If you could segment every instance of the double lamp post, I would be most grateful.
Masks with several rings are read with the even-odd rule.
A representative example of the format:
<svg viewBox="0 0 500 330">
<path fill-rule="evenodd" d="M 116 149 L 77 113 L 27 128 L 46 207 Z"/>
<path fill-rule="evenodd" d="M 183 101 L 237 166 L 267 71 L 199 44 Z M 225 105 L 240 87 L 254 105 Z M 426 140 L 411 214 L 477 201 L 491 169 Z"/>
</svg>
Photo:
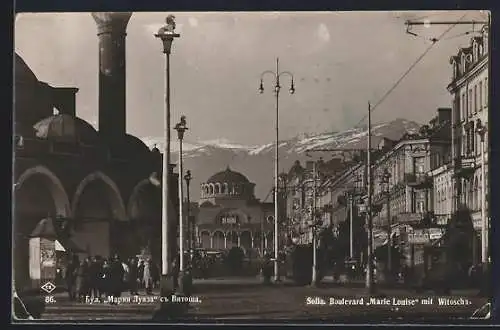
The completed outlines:
<svg viewBox="0 0 500 330">
<path fill-rule="evenodd" d="M 275 126 L 276 141 L 275 142 L 275 157 L 274 180 L 274 253 L 274 271 L 275 281 L 279 281 L 279 252 L 278 254 L 279 245 L 278 238 L 279 240 L 278 230 L 279 216 L 278 212 L 279 208 L 278 204 L 279 198 L 278 190 L 279 180 L 279 97 L 281 88 L 280 79 L 282 76 L 287 75 L 291 78 L 291 86 L 289 90 L 290 94 L 294 94 L 295 90 L 293 74 L 287 71 L 279 72 L 279 57 L 276 60 L 276 71 L 267 70 L 261 73 L 259 91 L 261 94 L 264 92 L 263 79 L 266 74 L 270 74 L 274 80 L 275 106 L 276 111 Z"/>
</svg>

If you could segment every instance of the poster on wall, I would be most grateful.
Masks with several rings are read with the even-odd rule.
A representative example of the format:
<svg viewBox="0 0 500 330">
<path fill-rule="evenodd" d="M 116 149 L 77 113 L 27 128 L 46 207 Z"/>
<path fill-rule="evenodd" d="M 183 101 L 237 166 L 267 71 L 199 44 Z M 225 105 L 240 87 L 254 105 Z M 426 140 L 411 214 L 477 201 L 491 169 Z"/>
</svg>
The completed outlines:
<svg viewBox="0 0 500 330">
<path fill-rule="evenodd" d="M 43 239 L 42 239 L 40 243 L 41 265 L 45 267 L 54 267 L 56 263 L 55 243 L 56 242 Z"/>
</svg>

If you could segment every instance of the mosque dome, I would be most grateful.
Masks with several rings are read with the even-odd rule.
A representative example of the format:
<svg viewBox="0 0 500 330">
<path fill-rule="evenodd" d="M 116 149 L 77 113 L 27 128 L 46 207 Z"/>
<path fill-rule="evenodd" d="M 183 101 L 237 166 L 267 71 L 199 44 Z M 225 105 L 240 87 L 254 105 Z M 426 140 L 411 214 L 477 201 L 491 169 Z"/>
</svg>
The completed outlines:
<svg viewBox="0 0 500 330">
<path fill-rule="evenodd" d="M 122 138 L 109 142 L 110 150 L 112 155 L 127 159 L 135 158 L 139 155 L 146 155 L 151 153 L 151 151 L 142 140 L 130 134 L 126 134 Z"/>
<path fill-rule="evenodd" d="M 99 139 L 99 136 L 96 130 L 88 123 L 82 119 L 66 114 L 57 114 L 46 118 L 33 125 L 36 137 L 43 139 L 70 142 L 82 142 L 86 144 L 94 145 L 98 143 Z"/>
</svg>

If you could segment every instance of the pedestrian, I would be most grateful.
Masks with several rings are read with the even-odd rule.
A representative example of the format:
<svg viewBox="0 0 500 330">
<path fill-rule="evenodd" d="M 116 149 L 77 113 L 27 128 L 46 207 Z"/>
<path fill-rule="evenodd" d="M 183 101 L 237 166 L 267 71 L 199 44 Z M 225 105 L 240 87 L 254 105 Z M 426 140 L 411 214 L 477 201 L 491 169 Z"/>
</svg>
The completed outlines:
<svg viewBox="0 0 500 330">
<path fill-rule="evenodd" d="M 97 257 L 92 258 L 92 259 L 90 263 L 89 272 L 90 281 L 89 282 L 90 289 L 90 293 L 93 298 L 99 297 L 99 293 L 98 286 L 99 288 L 99 283 L 100 265 L 98 260 Z"/>
<path fill-rule="evenodd" d="M 73 255 L 68 264 L 66 268 L 65 277 L 68 293 L 70 301 L 74 301 L 76 299 L 77 293 L 76 281 L 78 273 L 78 270 L 80 262 L 78 257 L 77 255 Z"/>
<path fill-rule="evenodd" d="M 100 293 L 106 295 L 112 294 L 111 293 L 110 289 L 111 275 L 111 267 L 109 261 L 106 259 L 104 259 L 102 264 L 101 275 L 100 288 L 101 286 Z"/>
<path fill-rule="evenodd" d="M 151 295 L 152 293 L 152 288 L 153 282 L 152 284 L 151 263 L 151 259 L 149 259 L 144 263 L 143 274 L 143 281 L 145 289 L 145 291 L 147 295 Z"/>
<path fill-rule="evenodd" d="M 116 254 L 110 264 L 110 275 L 109 286 L 110 294 L 115 297 L 120 297 L 123 289 L 124 269 L 121 260 Z"/>
<path fill-rule="evenodd" d="M 78 296 L 78 299 L 81 303 L 86 298 L 84 297 L 89 295 L 89 260 L 90 259 L 86 258 L 81 263 L 78 269 L 76 281 L 76 288 Z"/>
<path fill-rule="evenodd" d="M 157 263 L 156 263 L 152 261 L 151 264 L 151 276 L 153 284 L 153 288 L 159 287 L 160 277 L 160 271 L 158 266 Z"/>
<path fill-rule="evenodd" d="M 138 266 L 137 262 L 135 258 L 131 258 L 129 262 L 129 274 L 128 278 L 129 284 L 128 284 L 131 296 L 132 295 L 137 295 L 138 293 L 138 283 L 139 279 L 138 274 Z"/>
<path fill-rule="evenodd" d="M 139 284 L 139 288 L 142 289 L 145 287 L 144 284 L 144 260 L 140 260 L 138 264 L 138 274 Z"/>
<path fill-rule="evenodd" d="M 172 263 L 172 268 L 173 280 L 174 290 L 176 290 L 178 288 L 179 284 L 179 273 L 180 271 L 179 266 L 180 260 L 180 256 L 181 255 L 177 254 Z"/>
</svg>

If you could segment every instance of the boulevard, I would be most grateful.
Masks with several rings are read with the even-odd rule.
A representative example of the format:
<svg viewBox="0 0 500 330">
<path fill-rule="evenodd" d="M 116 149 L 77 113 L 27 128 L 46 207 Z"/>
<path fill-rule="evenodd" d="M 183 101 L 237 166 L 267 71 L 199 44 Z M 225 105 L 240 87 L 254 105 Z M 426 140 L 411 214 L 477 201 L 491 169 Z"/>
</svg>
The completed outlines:
<svg viewBox="0 0 500 330">
<path fill-rule="evenodd" d="M 186 316 L 182 320 L 194 322 L 220 320 L 258 320 L 262 321 L 285 320 L 317 320 L 347 322 L 360 321 L 364 318 L 375 318 L 387 321 L 396 321 L 402 318 L 409 317 L 418 322 L 447 317 L 454 318 L 468 318 L 477 309 L 486 303 L 486 299 L 476 297 L 477 292 L 473 290 L 455 290 L 447 299 L 467 299 L 471 304 L 439 306 L 438 297 L 430 293 L 416 294 L 405 288 L 383 288 L 371 299 L 367 296 L 361 283 L 353 283 L 343 286 L 326 281 L 323 285 L 316 287 L 299 287 L 286 280 L 278 284 L 263 285 L 259 278 L 253 277 L 232 278 L 201 279 L 193 281 L 197 290 L 192 295 L 198 297 L 199 303 L 191 303 Z M 116 305 L 104 304 L 91 304 L 70 302 L 65 293 L 55 295 L 56 303 L 47 306 L 41 320 L 54 321 L 110 321 L 149 322 L 155 305 L 151 303 L 138 304 L 124 303 Z M 358 305 L 341 303 L 342 298 L 346 300 L 363 298 L 366 304 Z M 412 306 L 404 306 L 401 302 L 405 300 L 419 300 Z M 433 304 L 424 304 L 419 302 L 429 297 L 433 298 Z M 392 301 L 388 304 L 372 302 L 383 299 Z M 398 307 L 392 303 L 393 298 L 401 303 Z M 158 296 L 160 291 L 156 290 L 152 296 Z M 319 304 L 318 300 L 324 300 L 326 304 Z M 124 297 L 129 295 L 125 292 Z"/>
</svg>

